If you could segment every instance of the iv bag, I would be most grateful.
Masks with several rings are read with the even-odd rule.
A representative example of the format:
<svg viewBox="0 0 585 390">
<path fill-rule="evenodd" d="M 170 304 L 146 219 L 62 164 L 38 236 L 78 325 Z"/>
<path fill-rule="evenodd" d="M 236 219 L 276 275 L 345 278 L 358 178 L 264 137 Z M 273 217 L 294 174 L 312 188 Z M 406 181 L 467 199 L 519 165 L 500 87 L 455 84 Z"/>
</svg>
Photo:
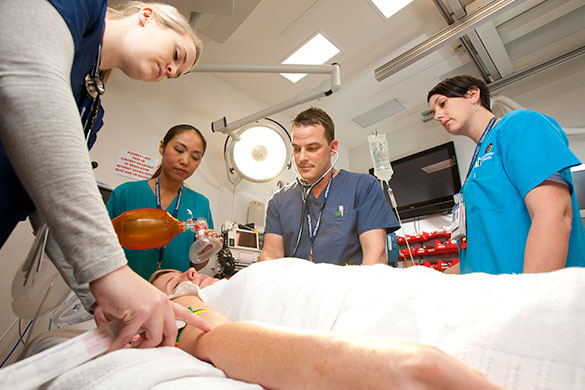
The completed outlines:
<svg viewBox="0 0 585 390">
<path fill-rule="evenodd" d="M 374 175 L 379 179 L 388 182 L 392 176 L 393 170 L 390 163 L 389 152 L 386 138 L 386 134 L 377 134 L 368 136 L 369 149 L 374 167 Z"/>
</svg>

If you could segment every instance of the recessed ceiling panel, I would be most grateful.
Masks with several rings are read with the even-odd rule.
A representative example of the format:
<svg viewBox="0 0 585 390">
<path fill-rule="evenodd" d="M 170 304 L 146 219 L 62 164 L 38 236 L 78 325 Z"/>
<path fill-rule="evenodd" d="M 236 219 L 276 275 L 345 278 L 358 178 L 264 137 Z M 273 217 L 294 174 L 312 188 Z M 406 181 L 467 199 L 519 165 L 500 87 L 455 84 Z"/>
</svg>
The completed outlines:
<svg viewBox="0 0 585 390">
<path fill-rule="evenodd" d="M 390 117 L 406 109 L 397 99 L 393 99 L 376 107 L 352 119 L 352 121 L 361 127 L 366 128 L 382 120 Z"/>
</svg>

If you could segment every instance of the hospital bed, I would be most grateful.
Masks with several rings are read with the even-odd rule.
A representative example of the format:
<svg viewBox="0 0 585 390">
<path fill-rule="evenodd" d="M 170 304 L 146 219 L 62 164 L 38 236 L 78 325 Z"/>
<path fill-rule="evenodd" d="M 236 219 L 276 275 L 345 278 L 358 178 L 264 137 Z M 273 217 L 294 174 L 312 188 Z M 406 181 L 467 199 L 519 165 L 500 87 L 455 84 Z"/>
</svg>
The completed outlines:
<svg viewBox="0 0 585 390">
<path fill-rule="evenodd" d="M 202 290 L 201 295 L 211 309 L 219 312 L 234 320 L 254 320 L 297 329 L 312 329 L 340 334 L 365 334 L 419 342 L 432 345 L 478 369 L 491 380 L 509 389 L 585 389 L 585 269 L 572 268 L 545 274 L 513 275 L 446 275 L 424 267 L 397 269 L 382 265 L 363 267 L 354 266 L 342 267 L 325 264 L 316 264 L 296 259 L 283 259 L 255 264 L 240 272 L 229 280 L 224 280 Z M 150 388 L 158 390 L 192 388 L 219 389 L 260 389 L 260 386 L 229 379 L 219 370 L 175 348 L 166 347 L 151 349 L 126 349 L 105 355 L 72 369 L 46 385 L 45 389 L 75 389 Z M 43 339 L 51 338 L 50 331 Z"/>
</svg>

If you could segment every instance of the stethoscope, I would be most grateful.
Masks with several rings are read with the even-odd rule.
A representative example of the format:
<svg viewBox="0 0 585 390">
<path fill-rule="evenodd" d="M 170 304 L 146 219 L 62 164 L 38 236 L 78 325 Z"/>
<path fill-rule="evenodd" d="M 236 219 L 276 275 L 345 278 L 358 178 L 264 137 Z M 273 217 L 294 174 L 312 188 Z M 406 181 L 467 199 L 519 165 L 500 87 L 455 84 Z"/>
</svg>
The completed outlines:
<svg viewBox="0 0 585 390">
<path fill-rule="evenodd" d="M 295 163 L 293 160 L 293 170 L 297 182 L 301 189 L 302 210 L 300 216 L 300 220 L 296 243 L 292 255 L 292 257 L 296 256 L 300 242 L 304 220 L 307 216 L 308 208 L 307 201 L 310 194 L 314 187 L 320 183 L 327 175 L 333 171 L 339 157 L 337 150 L 331 149 L 335 154 L 335 158 L 329 169 L 317 180 L 311 184 L 307 184 L 306 180 L 301 176 Z M 318 222 L 317 220 L 314 232 L 309 233 L 316 235 L 318 231 L 321 215 L 319 215 Z M 325 197 L 327 197 L 333 175 L 332 173 L 327 187 Z M 309 229 L 311 229 L 310 218 L 309 220 Z"/>
<path fill-rule="evenodd" d="M 94 129 L 99 110 L 101 98 L 105 91 L 105 87 L 101 75 L 99 68 L 101 57 L 101 45 L 100 43 L 95 63 L 90 73 L 86 74 L 84 78 L 84 82 L 87 95 L 80 112 L 81 119 L 85 136 L 86 136 L 86 142 L 89 146 L 90 137 Z"/>
</svg>

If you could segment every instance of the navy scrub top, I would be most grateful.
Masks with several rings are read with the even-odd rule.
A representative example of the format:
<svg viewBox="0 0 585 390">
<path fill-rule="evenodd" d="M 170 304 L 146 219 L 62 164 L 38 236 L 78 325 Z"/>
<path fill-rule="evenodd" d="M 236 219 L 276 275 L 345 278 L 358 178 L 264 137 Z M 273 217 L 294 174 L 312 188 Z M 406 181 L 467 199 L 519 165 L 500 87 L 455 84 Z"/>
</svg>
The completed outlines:
<svg viewBox="0 0 585 390">
<path fill-rule="evenodd" d="M 56 8 L 67 24 L 73 39 L 75 52 L 71 74 L 71 85 L 75 100 L 80 111 L 86 97 L 84 79 L 85 75 L 90 72 L 95 63 L 105 26 L 105 17 L 107 6 L 107 0 L 50 0 L 51 4 Z M 18 222 L 26 219 L 36 208 L 14 170 L 9 160 L 4 147 L 0 139 L 0 202 L 0 247 L 4 244 Z M 95 141 L 95 134 L 102 125 L 103 110 L 100 105 L 93 136 L 89 143 L 90 147 Z"/>
<path fill-rule="evenodd" d="M 388 234 L 398 229 L 399 225 L 383 193 L 379 182 L 372 175 L 350 172 L 342 170 L 332 179 L 328 198 L 324 208 L 320 225 L 313 247 L 314 263 L 324 262 L 342 265 L 349 264 L 361 265 L 363 257 L 358 235 L 373 229 L 386 229 Z M 265 232 L 281 235 L 284 241 L 285 256 L 292 256 L 298 234 L 302 209 L 301 190 L 297 182 L 274 193 L 268 204 Z M 309 259 L 310 247 L 307 218 L 302 219 L 302 235 L 299 247 L 295 256 L 300 258 Z M 311 193 L 308 200 L 312 218 L 313 229 L 326 193 L 324 189 L 316 200 Z"/>
</svg>

